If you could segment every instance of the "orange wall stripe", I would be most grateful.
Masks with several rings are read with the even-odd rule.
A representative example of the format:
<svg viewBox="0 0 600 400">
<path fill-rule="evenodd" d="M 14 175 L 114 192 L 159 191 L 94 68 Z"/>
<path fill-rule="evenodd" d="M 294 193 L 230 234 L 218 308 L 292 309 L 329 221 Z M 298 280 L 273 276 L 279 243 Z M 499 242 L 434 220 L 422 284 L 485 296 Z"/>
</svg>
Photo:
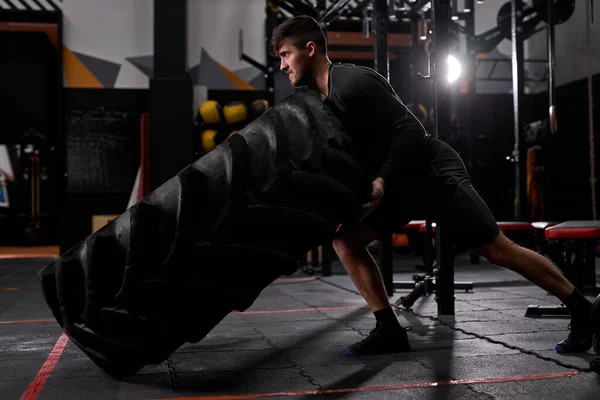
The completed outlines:
<svg viewBox="0 0 600 400">
<path fill-rule="evenodd" d="M 68 47 L 63 45 L 63 67 L 67 82 L 67 86 L 70 88 L 103 88 L 103 86 L 97 78 L 92 73 L 76 56 Z"/>
<path fill-rule="evenodd" d="M 228 69 L 223 65 L 215 60 L 215 62 L 223 72 L 229 80 L 233 83 L 234 87 L 238 90 L 256 90 L 254 86 L 251 85 L 245 81 L 237 75 Z"/>
</svg>

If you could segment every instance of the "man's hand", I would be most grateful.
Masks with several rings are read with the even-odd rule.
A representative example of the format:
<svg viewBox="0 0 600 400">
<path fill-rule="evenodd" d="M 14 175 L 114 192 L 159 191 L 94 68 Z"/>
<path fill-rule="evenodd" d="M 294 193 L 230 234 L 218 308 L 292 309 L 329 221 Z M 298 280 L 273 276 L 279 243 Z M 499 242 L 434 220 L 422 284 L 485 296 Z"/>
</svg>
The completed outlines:
<svg viewBox="0 0 600 400">
<path fill-rule="evenodd" d="M 361 218 L 361 220 L 365 219 L 369 215 L 376 209 L 380 202 L 384 194 L 384 190 L 385 184 L 383 178 L 377 177 L 372 183 L 372 192 L 371 196 L 372 200 L 362 206 L 365 212 Z"/>
</svg>

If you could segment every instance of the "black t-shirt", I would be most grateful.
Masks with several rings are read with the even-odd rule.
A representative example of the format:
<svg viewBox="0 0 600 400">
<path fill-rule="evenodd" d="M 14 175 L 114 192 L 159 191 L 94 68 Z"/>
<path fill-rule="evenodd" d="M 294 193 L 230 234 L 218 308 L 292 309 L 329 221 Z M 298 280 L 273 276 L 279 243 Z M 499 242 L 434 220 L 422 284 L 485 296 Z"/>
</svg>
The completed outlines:
<svg viewBox="0 0 600 400">
<path fill-rule="evenodd" d="M 356 148 L 358 158 L 366 172 L 374 179 L 379 176 L 385 180 L 386 190 L 400 191 L 403 184 L 410 184 L 418 180 L 426 161 L 424 157 L 428 147 L 425 129 L 418 120 L 402 102 L 389 82 L 382 76 L 371 68 L 349 64 L 334 63 L 329 68 L 329 93 L 324 102 L 340 120 Z"/>
</svg>

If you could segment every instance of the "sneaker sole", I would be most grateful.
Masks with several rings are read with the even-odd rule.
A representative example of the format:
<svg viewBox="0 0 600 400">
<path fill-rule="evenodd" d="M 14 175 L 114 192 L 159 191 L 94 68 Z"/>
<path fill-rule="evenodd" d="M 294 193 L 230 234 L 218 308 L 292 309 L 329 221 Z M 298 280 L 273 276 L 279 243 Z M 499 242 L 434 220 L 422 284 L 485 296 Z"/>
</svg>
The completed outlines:
<svg viewBox="0 0 600 400">
<path fill-rule="evenodd" d="M 585 353 L 592 347 L 592 343 L 591 342 L 589 346 L 584 346 L 580 348 L 576 349 L 568 350 L 563 349 L 563 347 L 559 344 L 555 345 L 555 350 L 557 353 L 564 354 Z"/>
</svg>

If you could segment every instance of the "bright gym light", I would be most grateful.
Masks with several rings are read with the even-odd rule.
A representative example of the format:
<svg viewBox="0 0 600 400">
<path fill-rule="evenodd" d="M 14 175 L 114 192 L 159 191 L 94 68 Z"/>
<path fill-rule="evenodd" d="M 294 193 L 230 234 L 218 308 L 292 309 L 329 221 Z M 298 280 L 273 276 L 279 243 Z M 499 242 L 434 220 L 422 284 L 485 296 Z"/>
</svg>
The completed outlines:
<svg viewBox="0 0 600 400">
<path fill-rule="evenodd" d="M 448 55 L 448 82 L 451 83 L 455 82 L 459 77 L 461 73 L 461 68 L 462 70 L 460 63 L 457 58 L 452 55 Z"/>
</svg>

